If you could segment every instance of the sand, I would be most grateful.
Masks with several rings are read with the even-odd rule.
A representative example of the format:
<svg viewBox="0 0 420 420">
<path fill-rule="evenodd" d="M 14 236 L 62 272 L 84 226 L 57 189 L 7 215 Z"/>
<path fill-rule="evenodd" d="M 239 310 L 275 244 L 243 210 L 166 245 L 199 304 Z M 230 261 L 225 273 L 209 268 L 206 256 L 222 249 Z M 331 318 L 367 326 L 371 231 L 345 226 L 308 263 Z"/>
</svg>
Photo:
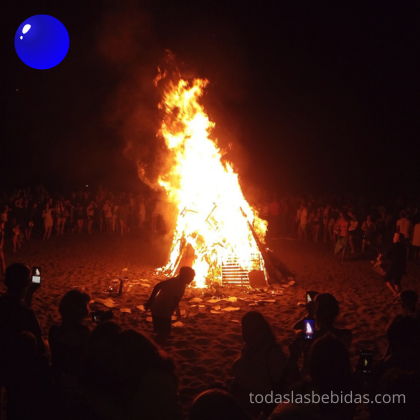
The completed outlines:
<svg viewBox="0 0 420 420">
<path fill-rule="evenodd" d="M 194 397 L 216 381 L 229 383 L 232 374 L 231 365 L 238 356 L 242 346 L 240 320 L 244 313 L 251 309 L 261 311 L 271 324 L 276 335 L 288 354 L 288 345 L 293 337 L 292 325 L 304 315 L 304 308 L 297 303 L 304 301 L 306 289 L 334 293 L 340 304 L 341 312 L 337 326 L 349 328 L 353 331 L 353 343 L 351 349 L 352 364 L 357 362 L 359 349 L 372 349 L 376 358 L 381 358 L 386 345 L 385 332 L 386 325 L 400 309 L 392 300 L 391 294 L 378 274 L 373 272 L 369 259 L 339 262 L 334 258 L 332 245 L 284 239 L 271 244 L 273 249 L 296 275 L 296 282 L 292 285 L 276 290 L 275 294 L 258 293 L 236 288 L 218 289 L 219 296 L 232 299 L 209 302 L 216 291 L 189 290 L 181 304 L 181 310 L 185 310 L 180 326 L 174 328 L 166 349 L 176 361 L 180 380 L 180 397 L 186 412 Z M 58 307 L 61 298 L 65 292 L 75 287 L 84 288 L 94 300 L 111 298 L 116 306 L 113 311 L 115 320 L 124 328 L 132 328 L 153 336 L 150 316 L 136 307 L 145 302 L 159 276 L 155 276 L 155 269 L 165 262 L 167 247 L 160 237 L 149 241 L 135 233 L 125 237 L 97 233 L 92 235 L 53 237 L 47 243 L 36 239 L 24 244 L 21 250 L 14 254 L 6 246 L 6 264 L 18 261 L 42 267 L 43 285 L 34 297 L 33 307 L 37 312 L 43 330 L 46 336 L 51 325 L 60 322 Z M 409 268 L 410 275 L 403 278 L 403 287 L 420 291 L 418 280 L 420 276 L 420 267 L 411 263 Z M 114 280 L 125 277 L 122 296 L 109 296 L 109 289 Z M 366 407 L 359 407 L 357 419 L 367 418 Z M 91 309 L 107 309 L 103 304 L 95 302 L 91 304 Z M 93 329 L 96 325 L 87 319 L 86 324 Z"/>
</svg>

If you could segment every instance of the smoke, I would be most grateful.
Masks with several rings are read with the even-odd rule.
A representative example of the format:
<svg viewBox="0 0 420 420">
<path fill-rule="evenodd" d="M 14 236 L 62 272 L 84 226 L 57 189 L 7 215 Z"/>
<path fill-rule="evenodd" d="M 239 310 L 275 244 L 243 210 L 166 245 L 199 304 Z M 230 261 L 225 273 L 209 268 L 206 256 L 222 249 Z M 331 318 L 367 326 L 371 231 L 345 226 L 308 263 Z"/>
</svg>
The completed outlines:
<svg viewBox="0 0 420 420">
<path fill-rule="evenodd" d="M 225 151 L 224 159 L 230 162 L 239 173 L 247 172 L 251 164 L 245 147 L 241 147 L 242 127 L 231 111 L 247 99 L 246 87 L 247 83 L 246 63 L 239 39 L 238 31 L 228 22 L 218 21 L 219 35 L 211 38 L 204 34 L 214 33 L 214 25 L 200 21 L 195 23 L 182 34 L 173 33 L 173 46 L 181 48 L 186 65 L 158 43 L 158 34 L 154 33 L 155 18 L 135 1 L 127 1 L 110 1 L 103 17 L 97 42 L 98 52 L 105 62 L 107 71 L 111 71 L 115 84 L 115 88 L 104 105 L 105 123 L 116 131 L 124 146 L 123 155 L 136 163 L 138 175 L 142 182 L 154 190 L 159 190 L 158 177 L 168 171 L 170 162 L 167 148 L 163 138 L 157 135 L 163 116 L 163 111 L 159 110 L 158 105 L 162 99 L 166 83 L 170 81 L 176 82 L 181 77 L 188 80 L 197 77 L 208 78 L 210 83 L 202 99 L 204 106 L 212 120 L 217 123 L 212 138 L 217 138 L 218 146 Z"/>
<path fill-rule="evenodd" d="M 106 124 L 116 131 L 124 146 L 123 152 L 124 156 L 136 162 L 139 175 L 143 182 L 151 187 L 156 189 L 159 170 L 165 162 L 164 154 L 165 146 L 163 140 L 156 137 L 160 121 L 158 106 L 160 100 L 159 93 L 153 83 L 157 71 L 157 67 L 164 54 L 153 31 L 152 19 L 149 13 L 140 7 L 138 3 L 133 1 L 109 2 L 103 18 L 97 42 L 98 52 L 105 62 L 106 71 L 111 71 L 116 86 L 104 105 L 104 117 Z"/>
</svg>

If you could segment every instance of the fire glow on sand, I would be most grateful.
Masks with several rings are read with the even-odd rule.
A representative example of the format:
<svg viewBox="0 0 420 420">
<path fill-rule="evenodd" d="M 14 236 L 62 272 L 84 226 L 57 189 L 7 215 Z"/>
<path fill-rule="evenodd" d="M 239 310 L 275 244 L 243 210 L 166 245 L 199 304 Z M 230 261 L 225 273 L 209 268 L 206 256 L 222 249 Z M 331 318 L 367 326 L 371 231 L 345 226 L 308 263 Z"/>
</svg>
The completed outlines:
<svg viewBox="0 0 420 420">
<path fill-rule="evenodd" d="M 171 160 L 170 170 L 159 178 L 159 184 L 166 192 L 169 201 L 175 204 L 179 211 L 168 263 L 161 271 L 174 276 L 180 266 L 185 265 L 191 266 L 196 272 L 196 287 L 204 287 L 211 282 L 222 283 L 233 267 L 248 278 L 248 273 L 254 269 L 266 274 L 264 262 L 257 242 L 264 241 L 267 223 L 259 218 L 256 212 L 245 200 L 238 181 L 238 176 L 229 163 L 222 162 L 222 154 L 216 143 L 209 137 L 215 124 L 209 120 L 199 100 L 208 81 L 197 78 L 191 82 L 181 79 L 176 83 L 169 83 L 159 106 L 165 114 L 159 133 L 165 140 Z"/>
</svg>

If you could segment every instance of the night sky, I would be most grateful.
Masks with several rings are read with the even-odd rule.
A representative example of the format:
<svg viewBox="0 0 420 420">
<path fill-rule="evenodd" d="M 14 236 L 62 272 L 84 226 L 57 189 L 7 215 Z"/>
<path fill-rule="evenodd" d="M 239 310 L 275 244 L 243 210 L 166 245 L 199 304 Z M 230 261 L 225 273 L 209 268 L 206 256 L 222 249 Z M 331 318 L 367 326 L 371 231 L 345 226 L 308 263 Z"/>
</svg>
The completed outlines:
<svg viewBox="0 0 420 420">
<path fill-rule="evenodd" d="M 222 147 L 233 146 L 227 157 L 233 160 L 245 185 L 253 187 L 295 192 L 352 191 L 367 194 L 394 194 L 399 191 L 418 193 L 420 182 L 420 82 L 420 13 L 415 1 L 384 2 L 296 1 L 263 0 L 258 2 L 218 1 L 122 1 L 16 1 L 3 6 L 1 78 L 2 82 L 1 118 L 1 190 L 41 183 L 56 189 L 102 183 L 127 189 L 139 184 L 135 167 L 135 158 L 140 157 L 154 164 L 155 136 L 161 116 L 157 110 L 159 95 L 152 82 L 168 48 L 175 54 L 183 77 L 206 77 L 211 82 L 202 101 L 218 128 L 214 134 Z M 14 36 L 19 24 L 34 14 L 49 14 L 60 20 L 70 33 L 70 49 L 64 61 L 51 70 L 34 70 L 22 63 L 14 50 Z"/>
</svg>

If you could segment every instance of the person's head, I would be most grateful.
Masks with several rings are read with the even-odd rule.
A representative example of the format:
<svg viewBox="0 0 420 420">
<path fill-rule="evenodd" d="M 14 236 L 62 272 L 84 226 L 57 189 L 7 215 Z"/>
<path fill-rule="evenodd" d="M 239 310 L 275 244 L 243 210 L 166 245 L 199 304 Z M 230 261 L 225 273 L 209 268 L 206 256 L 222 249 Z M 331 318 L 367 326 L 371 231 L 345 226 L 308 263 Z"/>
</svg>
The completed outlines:
<svg viewBox="0 0 420 420">
<path fill-rule="evenodd" d="M 318 387 L 321 392 L 337 391 L 344 390 L 351 386 L 351 369 L 350 358 L 348 352 L 340 340 L 330 334 L 326 334 L 314 342 L 311 349 L 309 367 L 310 376 L 313 383 Z"/>
<path fill-rule="evenodd" d="M 332 294 L 328 293 L 320 293 L 315 298 L 315 316 L 317 323 L 319 327 L 332 327 L 335 320 L 339 313 L 339 307 L 338 303 L 336 299 Z"/>
<path fill-rule="evenodd" d="M 416 310 L 416 306 L 418 301 L 418 293 L 413 290 L 405 290 L 401 292 L 400 296 L 401 306 L 404 312 L 408 314 L 412 314 Z"/>
<path fill-rule="evenodd" d="M 74 324 L 80 324 L 83 320 L 89 314 L 89 310 L 88 306 L 90 299 L 89 295 L 76 289 L 74 289 L 66 293 L 61 300 L 59 307 L 59 311 L 62 317 L 63 323 Z"/>
<path fill-rule="evenodd" d="M 26 265 L 22 263 L 13 263 L 6 268 L 5 274 L 4 283 L 7 288 L 8 293 L 11 295 L 22 298 L 24 295 L 27 288 L 30 284 L 30 278 L 31 272 L 30 268 Z"/>
<path fill-rule="evenodd" d="M 411 420 L 417 420 L 419 417 L 420 405 L 420 401 L 418 397 L 420 393 L 420 374 L 416 371 L 409 371 L 394 367 L 388 370 L 382 377 L 379 384 L 379 392 L 383 395 L 404 395 L 404 404 L 388 404 L 384 407 L 385 411 L 381 418 L 384 420 L 398 419 Z"/>
<path fill-rule="evenodd" d="M 275 337 L 268 322 L 265 318 L 260 312 L 254 311 L 250 311 L 243 316 L 241 321 L 242 329 L 242 335 L 245 343 L 249 346 L 258 346 L 268 341 L 271 342 L 276 342 Z"/>
<path fill-rule="evenodd" d="M 187 284 L 189 284 L 193 281 L 195 276 L 195 271 L 190 267 L 184 266 L 180 268 L 179 274 L 179 278 Z"/>
<path fill-rule="evenodd" d="M 366 218 L 366 219 L 368 222 L 372 221 L 372 217 L 369 213 Z"/>
<path fill-rule="evenodd" d="M 88 357 L 89 361 L 93 363 L 98 362 L 107 358 L 111 351 L 112 345 L 114 341 L 122 329 L 119 325 L 112 321 L 107 321 L 98 325 L 92 332 L 89 338 L 88 349 Z"/>
<path fill-rule="evenodd" d="M 414 318 L 400 314 L 400 315 L 395 316 L 388 326 L 386 333 L 388 341 L 392 354 L 397 355 L 406 355 L 414 351 L 417 354 L 420 342 L 420 329 L 418 323 Z"/>
<path fill-rule="evenodd" d="M 251 420 L 252 416 L 245 411 L 239 404 L 232 395 L 219 389 L 213 389 L 202 392 L 194 401 L 190 413 L 189 420 Z"/>
<path fill-rule="evenodd" d="M 406 212 L 403 210 L 401 210 L 399 214 L 400 216 L 400 218 L 406 218 L 407 216 Z"/>
<path fill-rule="evenodd" d="M 114 401 L 124 402 L 128 403 L 132 398 L 141 385 L 147 372 L 154 371 L 165 372 L 171 376 L 176 383 L 175 366 L 173 360 L 151 340 L 143 334 L 134 330 L 129 329 L 119 333 L 113 342 L 109 363 L 109 381 L 113 382 L 115 386 L 110 388 L 111 397 L 117 399 Z M 105 387 L 109 388 L 109 384 L 104 384 Z"/>
</svg>

